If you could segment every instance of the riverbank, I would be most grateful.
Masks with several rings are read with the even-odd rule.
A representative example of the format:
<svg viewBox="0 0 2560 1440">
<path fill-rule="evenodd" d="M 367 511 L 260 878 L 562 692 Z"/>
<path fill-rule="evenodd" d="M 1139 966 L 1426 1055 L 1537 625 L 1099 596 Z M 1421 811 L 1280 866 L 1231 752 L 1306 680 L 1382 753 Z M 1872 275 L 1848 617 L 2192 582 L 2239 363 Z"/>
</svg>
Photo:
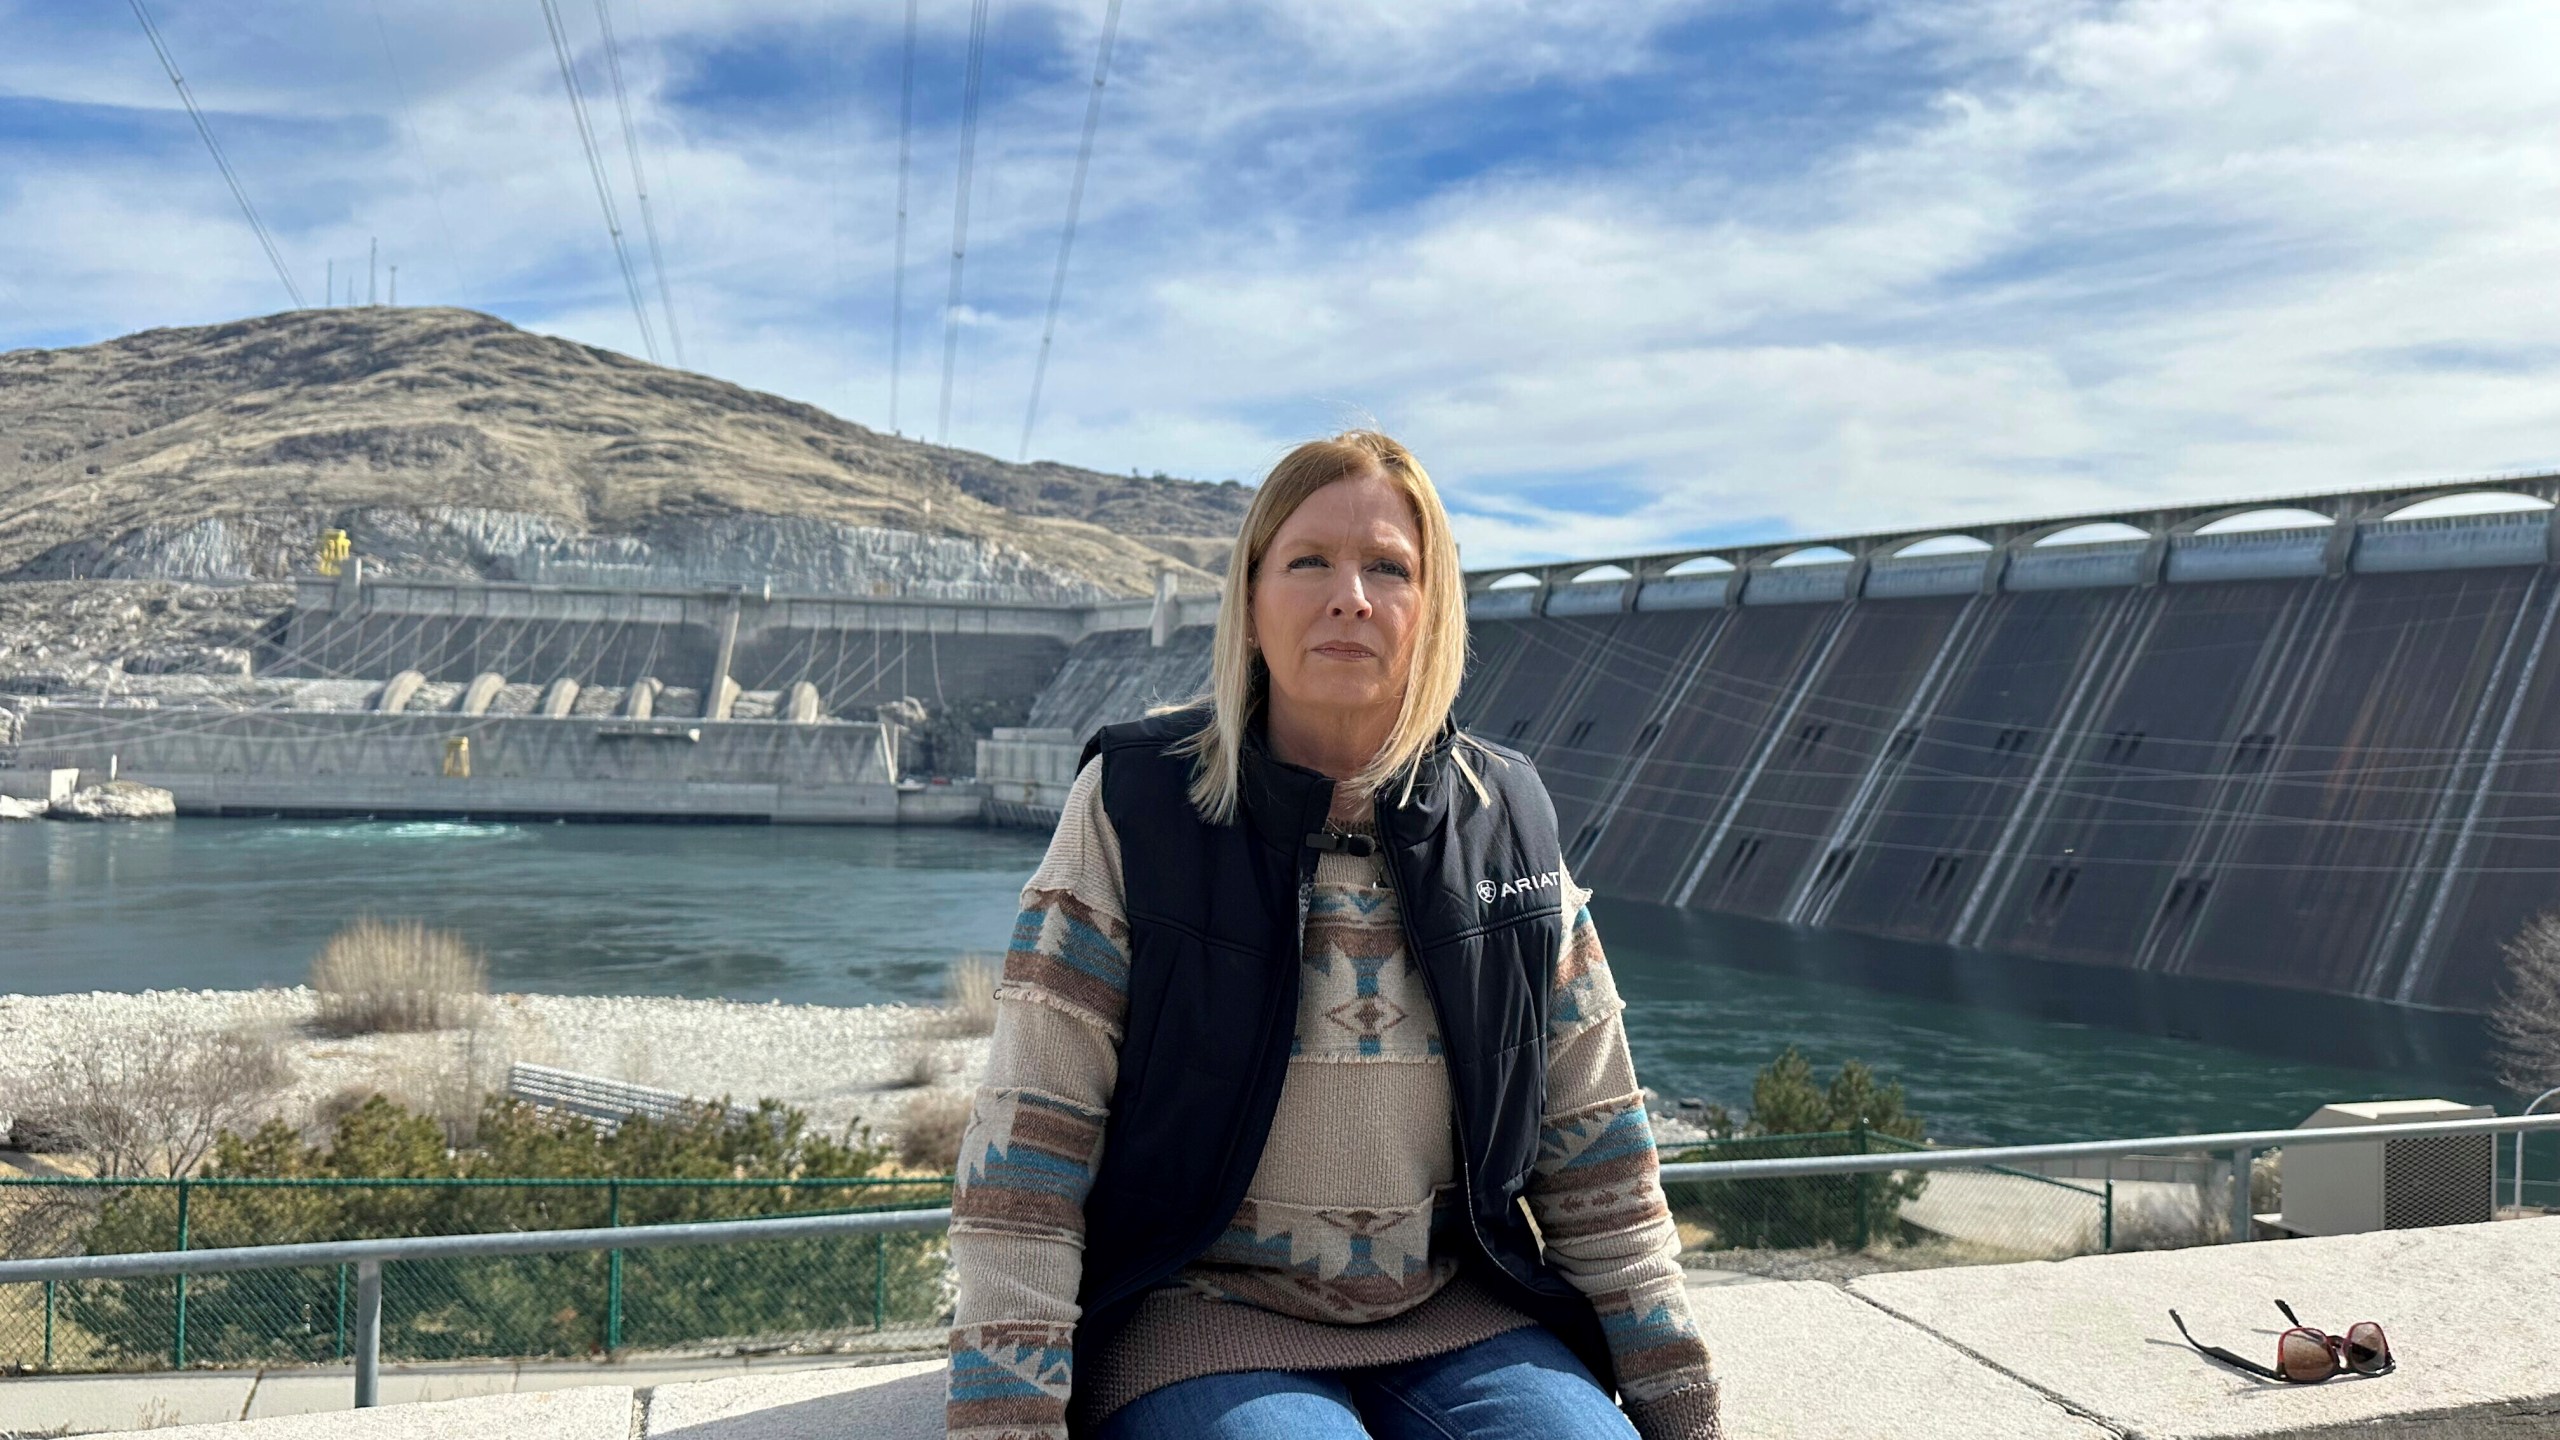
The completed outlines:
<svg viewBox="0 0 2560 1440">
<path fill-rule="evenodd" d="M 847 1007 L 647 996 L 495 995 L 469 1027 L 412 1034 L 328 1035 L 315 1028 L 316 995 L 300 986 L 245 990 L 172 990 L 0 996 L 0 1112 L 18 1111 L 44 1092 L 56 1069 L 82 1056 L 233 1035 L 249 1038 L 280 1061 L 281 1081 L 259 1106 L 260 1116 L 303 1126 L 349 1096 L 371 1090 L 426 1110 L 477 1109 L 476 1093 L 504 1089 L 507 1065 L 521 1060 L 704 1097 L 780 1101 L 806 1112 L 814 1127 L 834 1133 L 861 1122 L 883 1137 L 896 1134 L 910 1104 L 973 1085 L 985 1064 L 988 1040 L 955 1033 L 950 1013 L 938 1007 L 902 1003 Z M 0 1129 L 17 1117 L 0 1113 Z"/>
</svg>

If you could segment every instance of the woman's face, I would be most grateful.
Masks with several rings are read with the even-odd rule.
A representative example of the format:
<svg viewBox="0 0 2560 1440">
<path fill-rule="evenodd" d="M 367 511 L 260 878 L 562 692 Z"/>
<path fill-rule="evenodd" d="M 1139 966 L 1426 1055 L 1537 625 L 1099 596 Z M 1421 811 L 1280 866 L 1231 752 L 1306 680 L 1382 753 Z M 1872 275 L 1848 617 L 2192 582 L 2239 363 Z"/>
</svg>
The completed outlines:
<svg viewBox="0 0 2560 1440">
<path fill-rule="evenodd" d="M 1390 720 L 1400 706 L 1411 665 L 1422 608 L 1420 535 L 1407 498 L 1380 473 L 1370 471 L 1329 484 L 1311 494 L 1280 526 L 1253 576 L 1251 604 L 1252 635 L 1269 670 L 1274 704 L 1298 710 L 1304 720 L 1352 719 L 1383 710 Z"/>
</svg>

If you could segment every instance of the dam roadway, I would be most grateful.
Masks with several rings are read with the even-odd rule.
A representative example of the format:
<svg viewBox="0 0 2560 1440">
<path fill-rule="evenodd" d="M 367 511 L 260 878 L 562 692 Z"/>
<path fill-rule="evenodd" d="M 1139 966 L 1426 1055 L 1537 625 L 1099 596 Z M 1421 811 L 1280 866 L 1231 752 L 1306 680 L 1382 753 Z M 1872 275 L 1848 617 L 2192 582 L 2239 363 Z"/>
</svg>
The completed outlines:
<svg viewBox="0 0 2560 1440">
<path fill-rule="evenodd" d="M 2550 641 L 2560 602 L 2551 509 L 2560 475 L 1653 554 L 1469 574 L 1472 668 L 1457 711 L 1470 730 L 1528 753 L 1549 783 L 1576 876 L 1617 897 L 2070 962 L 2304 988 L 2416 1006 L 2480 1011 L 2496 996 L 2503 939 L 2560 896 L 2560 718 Z M 1013 707 L 1028 720 L 981 744 L 979 768 L 993 818 L 1035 824 L 1051 813 L 1085 734 L 1205 683 L 1214 596 L 1052 606 L 348 580 L 307 580 L 260 672 L 382 681 L 368 708 L 499 716 L 513 692 L 532 723 L 597 726 L 659 692 L 716 726 L 837 726 L 834 716 L 901 695 Z M 17 764 L 98 764 L 77 705 L 30 711 Z M 2453 492 L 2502 492 L 2535 509 L 2416 518 L 2400 513 Z M 150 724 L 129 710 L 114 718 L 125 771 L 153 779 Z M 549 700 L 564 678 L 594 690 L 597 704 Z M 290 719 L 306 748 L 326 717 L 300 709 Z M 435 774 L 425 733 L 399 763 Z M 895 741 L 845 736 L 847 754 Z"/>
</svg>

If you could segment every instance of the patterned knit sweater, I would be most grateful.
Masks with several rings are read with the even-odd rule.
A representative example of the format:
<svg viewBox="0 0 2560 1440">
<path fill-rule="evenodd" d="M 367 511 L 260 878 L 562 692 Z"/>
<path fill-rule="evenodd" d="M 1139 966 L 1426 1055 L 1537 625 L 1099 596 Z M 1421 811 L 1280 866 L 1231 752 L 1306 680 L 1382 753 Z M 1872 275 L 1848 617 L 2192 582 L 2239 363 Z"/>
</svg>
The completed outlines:
<svg viewBox="0 0 2560 1440">
<path fill-rule="evenodd" d="M 950 1243 L 959 1287 L 951 1350 L 948 1434 L 968 1440 L 1063 1440 L 1071 1406 L 1081 1429 L 1152 1389 L 1196 1376 L 1245 1369 L 1339 1369 L 1425 1358 L 1533 1323 L 1459 1274 L 1452 1101 L 1437 1023 L 1378 857 L 1320 856 L 1308 910 L 1295 1038 L 1273 1127 L 1237 1215 L 1208 1251 L 1150 1296 L 1102 1354 L 1073 1353 L 1084 1212 L 1116 1075 L 1129 960 L 1117 838 L 1100 801 L 1098 760 L 1077 776 L 1045 859 L 1026 887 L 1000 986 L 992 1058 L 963 1140 Z M 1548 1096 L 1538 1163 L 1526 1197 L 1551 1264 L 1593 1300 L 1613 1355 L 1626 1408 L 1645 1440 L 1711 1440 L 1718 1434 L 1715 1382 L 1683 1292 L 1673 1231 L 1610 977 L 1579 886 L 1561 885 L 1568 927 L 1550 1001 Z"/>
</svg>

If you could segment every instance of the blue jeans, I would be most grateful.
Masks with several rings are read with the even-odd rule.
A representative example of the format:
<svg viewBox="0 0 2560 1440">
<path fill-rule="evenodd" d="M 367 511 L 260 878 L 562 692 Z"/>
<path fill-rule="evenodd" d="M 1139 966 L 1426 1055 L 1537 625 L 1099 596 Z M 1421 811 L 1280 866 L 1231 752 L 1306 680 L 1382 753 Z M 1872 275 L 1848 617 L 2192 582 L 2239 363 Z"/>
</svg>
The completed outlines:
<svg viewBox="0 0 2560 1440">
<path fill-rule="evenodd" d="M 1401 1364 L 1334 1371 L 1296 1372 L 1262 1370 L 1204 1376 L 1155 1390 L 1112 1414 L 1097 1431 L 1097 1440 L 1634 1440 L 1634 1430 L 1583 1364 L 1549 1331 L 1530 1325 L 1454 1352 Z"/>
</svg>

